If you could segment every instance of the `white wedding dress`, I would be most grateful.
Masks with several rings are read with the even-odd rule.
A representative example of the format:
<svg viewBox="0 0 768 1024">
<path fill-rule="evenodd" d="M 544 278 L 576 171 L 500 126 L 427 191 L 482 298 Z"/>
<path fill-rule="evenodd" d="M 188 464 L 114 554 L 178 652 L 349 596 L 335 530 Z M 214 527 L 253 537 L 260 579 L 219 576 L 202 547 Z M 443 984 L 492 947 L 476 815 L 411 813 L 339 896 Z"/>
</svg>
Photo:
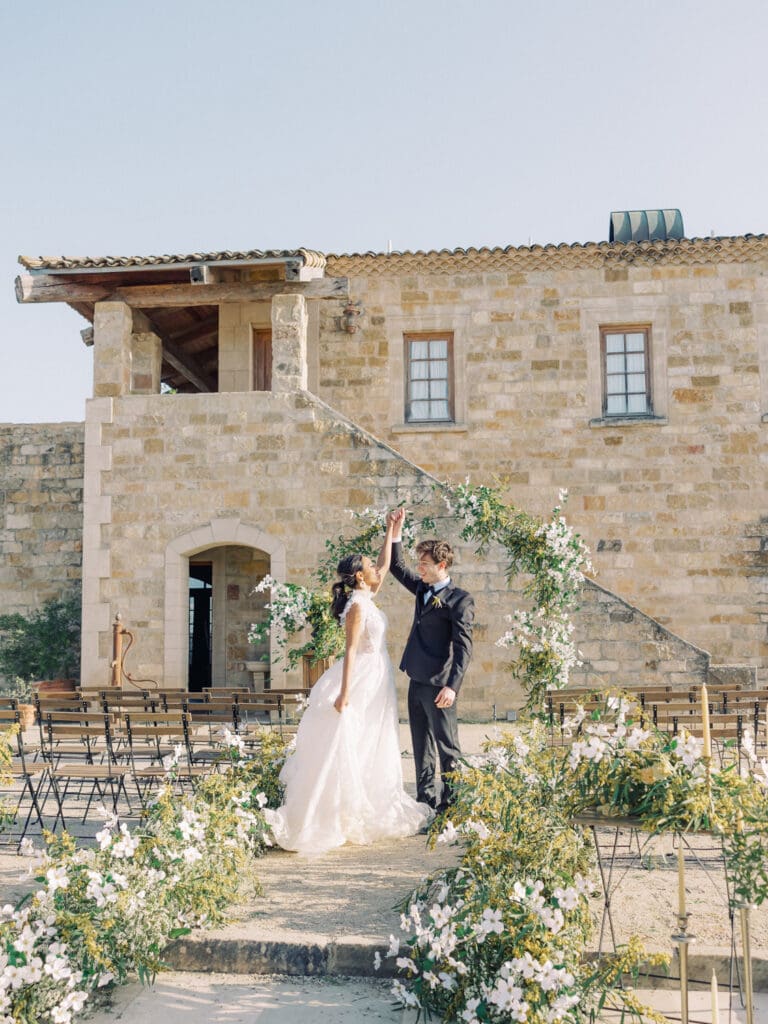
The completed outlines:
<svg viewBox="0 0 768 1024">
<path fill-rule="evenodd" d="M 297 733 L 296 745 L 279 775 L 286 788 L 284 804 L 276 811 L 264 810 L 276 841 L 282 848 L 312 856 L 347 843 L 366 845 L 381 839 L 416 834 L 433 813 L 427 805 L 418 803 L 403 790 L 396 691 L 392 664 L 385 646 L 386 618 L 374 603 L 370 591 L 354 591 L 344 610 L 342 621 L 354 603 L 362 610 L 362 628 L 349 689 L 348 704 L 340 714 L 333 706 L 341 687 L 343 660 L 336 661 L 314 685 Z"/>
</svg>

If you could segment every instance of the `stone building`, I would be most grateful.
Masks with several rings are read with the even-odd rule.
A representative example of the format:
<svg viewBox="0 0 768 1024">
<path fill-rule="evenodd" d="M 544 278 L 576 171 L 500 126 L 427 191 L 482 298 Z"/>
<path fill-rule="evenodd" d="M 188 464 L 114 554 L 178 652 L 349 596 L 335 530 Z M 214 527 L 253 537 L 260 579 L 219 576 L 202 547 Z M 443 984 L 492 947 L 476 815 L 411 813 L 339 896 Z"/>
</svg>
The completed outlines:
<svg viewBox="0 0 768 1024">
<path fill-rule="evenodd" d="M 716 668 L 765 684 L 768 522 L 765 479 L 768 406 L 768 237 L 749 237 L 636 241 L 482 250 L 328 256 L 313 251 L 220 253 L 153 258 L 21 260 L 25 271 L 16 283 L 20 302 L 65 301 L 93 324 L 82 333 L 94 351 L 94 388 L 83 426 L 0 427 L 4 453 L 0 534 L 7 560 L 0 574 L 3 607 L 33 605 L 79 569 L 73 518 L 82 500 L 83 682 L 102 686 L 109 677 L 110 624 L 117 610 L 138 634 L 133 673 L 182 687 L 198 685 L 201 670 L 222 684 L 243 681 L 247 624 L 260 614 L 251 584 L 264 573 L 301 582 L 317 564 L 326 537 L 346 530 L 343 509 L 408 500 L 442 515 L 433 480 L 500 481 L 511 503 L 545 515 L 568 488 L 567 516 L 591 548 L 596 575 L 577 623 L 585 666 L 579 678 L 689 682 Z M 482 560 L 462 546 L 457 576 L 478 596 L 477 648 L 463 710 L 479 717 L 522 704 L 494 644 L 514 603 L 506 593 L 500 552 Z M 390 583 L 384 599 L 391 614 L 394 651 L 405 634 L 410 602 Z"/>
</svg>

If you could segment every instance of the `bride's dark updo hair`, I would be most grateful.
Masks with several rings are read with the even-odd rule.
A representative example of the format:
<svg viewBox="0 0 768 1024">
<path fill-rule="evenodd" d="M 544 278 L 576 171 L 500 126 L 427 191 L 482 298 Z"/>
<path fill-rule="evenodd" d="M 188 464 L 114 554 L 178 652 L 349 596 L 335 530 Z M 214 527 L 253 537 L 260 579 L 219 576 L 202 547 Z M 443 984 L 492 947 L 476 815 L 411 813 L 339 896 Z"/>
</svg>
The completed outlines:
<svg viewBox="0 0 768 1024">
<path fill-rule="evenodd" d="M 363 571 L 363 556 L 359 554 L 352 554 L 342 558 L 337 567 L 337 573 L 340 578 L 332 587 L 332 595 L 331 610 L 335 618 L 339 622 L 351 592 L 356 588 L 356 573 Z"/>
</svg>

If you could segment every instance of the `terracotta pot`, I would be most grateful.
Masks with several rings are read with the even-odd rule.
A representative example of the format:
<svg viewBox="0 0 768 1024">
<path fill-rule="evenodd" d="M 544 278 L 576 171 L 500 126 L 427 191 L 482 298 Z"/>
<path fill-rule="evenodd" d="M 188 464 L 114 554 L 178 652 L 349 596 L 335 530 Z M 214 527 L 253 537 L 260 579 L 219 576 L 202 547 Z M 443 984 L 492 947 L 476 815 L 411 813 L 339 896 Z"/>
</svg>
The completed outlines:
<svg viewBox="0 0 768 1024">
<path fill-rule="evenodd" d="M 305 689 L 310 688 L 330 666 L 335 660 L 335 658 L 324 658 L 312 663 L 312 655 L 302 655 L 302 684 Z"/>
<path fill-rule="evenodd" d="M 17 706 L 20 716 L 20 724 L 23 732 L 33 727 L 35 719 L 35 712 L 33 704 L 19 703 Z"/>
</svg>

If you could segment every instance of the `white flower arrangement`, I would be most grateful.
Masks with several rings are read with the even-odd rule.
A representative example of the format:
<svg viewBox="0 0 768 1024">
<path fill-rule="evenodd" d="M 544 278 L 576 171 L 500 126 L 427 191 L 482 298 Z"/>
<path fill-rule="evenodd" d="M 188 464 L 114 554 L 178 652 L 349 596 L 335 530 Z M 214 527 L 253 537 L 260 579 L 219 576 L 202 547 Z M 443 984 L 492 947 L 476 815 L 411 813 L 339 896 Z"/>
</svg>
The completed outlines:
<svg viewBox="0 0 768 1024">
<path fill-rule="evenodd" d="M 550 520 L 543 522 L 503 503 L 498 491 L 488 487 L 474 487 L 467 482 L 445 490 L 444 499 L 449 511 L 465 522 L 461 537 L 479 542 L 479 552 L 484 551 L 493 542 L 505 547 L 509 560 L 508 576 L 523 572 L 531 576 L 523 592 L 532 600 L 533 608 L 529 611 L 516 610 L 506 617 L 511 626 L 497 642 L 497 647 L 516 648 L 518 656 L 512 667 L 513 673 L 521 679 L 528 694 L 528 708 L 536 708 L 548 687 L 562 688 L 567 684 L 571 669 L 580 664 L 573 639 L 573 627 L 569 615 L 584 581 L 584 573 L 593 571 L 586 546 L 561 515 L 561 507 L 567 498 L 567 490 L 559 491 L 559 504 L 554 508 Z"/>
<path fill-rule="evenodd" d="M 21 854 L 29 858 L 39 889 L 21 906 L 0 908 L 0 1022 L 6 1024 L 34 1021 L 43 1024 L 69 1024 L 98 990 L 136 970 L 141 980 L 149 980 L 160 966 L 160 951 L 168 941 L 194 927 L 218 920 L 224 907 L 233 898 L 245 858 L 258 854 L 271 844 L 268 825 L 261 811 L 268 801 L 266 794 L 249 783 L 249 779 L 276 779 L 283 758 L 276 739 L 260 761 L 230 764 L 228 774 L 214 773 L 202 780 L 195 793 L 178 798 L 169 785 L 162 791 L 141 828 L 133 831 L 110 814 L 91 848 L 78 848 L 68 834 L 50 839 L 47 852 L 28 841 L 22 844 Z M 63 942 L 62 928 L 69 938 Z"/>
</svg>

